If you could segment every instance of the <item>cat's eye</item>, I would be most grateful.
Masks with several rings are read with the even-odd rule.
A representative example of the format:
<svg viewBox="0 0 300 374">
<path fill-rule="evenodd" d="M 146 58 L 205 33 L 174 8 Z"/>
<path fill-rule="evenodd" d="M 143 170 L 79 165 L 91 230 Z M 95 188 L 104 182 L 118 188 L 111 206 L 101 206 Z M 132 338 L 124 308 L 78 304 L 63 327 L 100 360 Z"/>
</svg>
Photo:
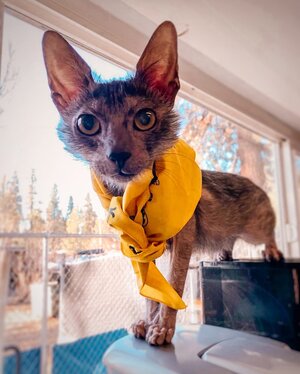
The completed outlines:
<svg viewBox="0 0 300 374">
<path fill-rule="evenodd" d="M 100 130 L 100 124 L 97 118 L 94 116 L 90 114 L 83 114 L 81 115 L 80 115 L 77 121 L 77 127 L 80 132 L 85 135 L 92 136 L 97 134 Z"/>
<path fill-rule="evenodd" d="M 140 109 L 136 114 L 134 119 L 134 123 L 135 127 L 139 130 L 145 131 L 150 129 L 155 125 L 156 121 L 156 116 L 154 112 L 150 109 Z"/>
</svg>

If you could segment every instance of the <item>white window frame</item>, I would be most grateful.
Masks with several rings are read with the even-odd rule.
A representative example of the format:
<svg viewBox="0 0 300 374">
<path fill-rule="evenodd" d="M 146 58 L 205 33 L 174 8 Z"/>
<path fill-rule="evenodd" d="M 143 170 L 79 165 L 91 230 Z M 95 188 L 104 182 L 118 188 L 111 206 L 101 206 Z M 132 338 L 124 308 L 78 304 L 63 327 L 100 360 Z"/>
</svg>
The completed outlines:
<svg viewBox="0 0 300 374">
<path fill-rule="evenodd" d="M 296 162 L 296 157 L 300 159 L 300 149 L 292 149 L 292 159 L 293 169 L 294 179 L 293 177 L 295 191 L 296 199 L 295 198 L 296 205 L 295 203 L 296 206 L 295 211 L 296 209 L 298 228 L 298 234 L 300 237 L 300 195 L 298 192 L 297 177 L 299 172 L 297 170 L 295 160 Z M 300 238 L 298 241 L 298 252 L 296 255 L 299 259 L 300 248 L 299 250 L 300 244 Z"/>
<path fill-rule="evenodd" d="M 288 127 L 262 109 L 249 102 L 190 65 L 187 61 L 180 59 L 181 83 L 180 96 L 206 108 L 249 130 L 267 138 L 274 142 L 275 146 L 276 170 L 276 181 L 278 188 L 281 222 L 279 244 L 286 257 L 300 257 L 299 234 L 296 228 L 300 227 L 299 216 L 296 207 L 295 169 L 293 164 L 292 149 L 300 150 L 300 133 Z M 79 45 L 93 53 L 99 55 L 128 69 L 134 70 L 140 52 L 131 38 L 126 38 L 126 31 L 133 33 L 131 28 L 112 16 L 107 24 L 105 11 L 99 8 L 100 13 L 93 15 L 87 8 L 87 3 L 80 0 L 66 1 L 44 0 L 0 0 L 0 35 L 2 40 L 3 13 L 5 9 L 16 12 L 21 17 L 25 17 L 45 29 L 55 29 Z M 143 39 L 142 46 L 146 45 L 148 37 L 139 33 L 136 37 L 139 42 Z M 118 40 L 118 33 L 123 35 Z"/>
</svg>

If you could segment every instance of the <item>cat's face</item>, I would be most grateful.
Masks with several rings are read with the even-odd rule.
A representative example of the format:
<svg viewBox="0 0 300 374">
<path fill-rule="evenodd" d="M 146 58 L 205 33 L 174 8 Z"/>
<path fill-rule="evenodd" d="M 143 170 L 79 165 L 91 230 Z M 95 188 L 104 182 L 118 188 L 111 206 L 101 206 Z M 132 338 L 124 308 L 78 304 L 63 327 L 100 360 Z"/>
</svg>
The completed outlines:
<svg viewBox="0 0 300 374">
<path fill-rule="evenodd" d="M 177 138 L 178 126 L 177 116 L 172 110 L 174 101 L 179 85 L 177 70 L 177 48 L 176 32 L 172 23 L 166 22 L 159 27 L 153 35 L 137 65 L 137 72 L 133 78 L 105 83 L 95 83 L 91 76 L 91 72 L 88 66 L 68 43 L 59 34 L 52 32 L 46 32 L 43 42 L 45 61 L 53 100 L 61 115 L 62 120 L 58 128 L 59 135 L 69 152 L 88 163 L 93 169 L 112 190 L 122 190 L 128 181 L 138 176 L 143 170 L 152 168 L 154 160 L 161 156 L 165 151 L 173 145 Z"/>
<path fill-rule="evenodd" d="M 89 163 L 108 185 L 123 185 L 146 169 L 152 167 L 154 161 L 171 146 L 177 138 L 178 123 L 177 118 L 172 110 L 172 106 L 164 102 L 158 97 L 144 89 L 133 79 L 125 82 L 119 81 L 96 85 L 92 92 L 82 100 L 71 105 L 68 112 L 63 115 L 63 120 L 58 128 L 59 134 L 69 152 Z"/>
</svg>

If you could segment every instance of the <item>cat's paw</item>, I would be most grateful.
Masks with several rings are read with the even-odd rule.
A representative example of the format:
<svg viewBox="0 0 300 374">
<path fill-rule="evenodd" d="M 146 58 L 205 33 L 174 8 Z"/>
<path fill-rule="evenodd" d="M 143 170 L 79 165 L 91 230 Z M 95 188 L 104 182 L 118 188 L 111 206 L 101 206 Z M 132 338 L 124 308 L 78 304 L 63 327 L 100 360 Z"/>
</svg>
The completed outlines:
<svg viewBox="0 0 300 374">
<path fill-rule="evenodd" d="M 217 255 L 217 261 L 233 261 L 232 255 L 232 251 L 230 250 L 221 250 Z"/>
<path fill-rule="evenodd" d="M 262 251 L 264 259 L 269 262 L 275 261 L 279 262 L 284 260 L 283 254 L 279 251 L 275 245 L 270 245 L 265 247 L 267 248 L 263 251 Z"/>
<path fill-rule="evenodd" d="M 175 330 L 175 327 L 161 326 L 157 324 L 154 324 L 149 326 L 146 335 L 146 340 L 150 345 L 154 345 L 158 346 L 171 343 Z"/>
<path fill-rule="evenodd" d="M 133 324 L 131 327 L 132 330 L 135 337 L 139 339 L 145 339 L 147 330 L 146 326 L 146 322 L 143 320 L 139 320 L 138 322 Z"/>
</svg>

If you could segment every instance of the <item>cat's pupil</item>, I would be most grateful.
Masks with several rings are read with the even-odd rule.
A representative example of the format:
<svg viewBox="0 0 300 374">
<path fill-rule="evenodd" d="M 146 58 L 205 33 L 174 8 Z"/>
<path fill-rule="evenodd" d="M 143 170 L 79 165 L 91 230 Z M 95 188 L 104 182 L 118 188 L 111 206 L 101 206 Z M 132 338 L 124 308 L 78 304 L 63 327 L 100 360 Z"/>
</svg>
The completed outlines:
<svg viewBox="0 0 300 374">
<path fill-rule="evenodd" d="M 150 109 L 141 109 L 136 115 L 134 119 L 134 123 L 135 129 L 143 131 L 146 131 L 150 129 L 155 125 L 156 121 L 156 117 L 154 111 Z"/>
<path fill-rule="evenodd" d="M 146 126 L 147 125 L 150 123 L 151 119 L 151 113 L 149 112 L 141 112 L 139 115 L 139 120 L 141 124 Z"/>
<path fill-rule="evenodd" d="M 76 123 L 78 131 L 84 135 L 91 136 L 96 135 L 100 130 L 100 123 L 97 119 L 97 118 L 90 114 L 83 114 L 78 118 L 77 123 L 77 125 Z"/>
<path fill-rule="evenodd" d="M 95 117 L 91 115 L 83 115 L 81 118 L 81 122 L 85 129 L 88 130 L 92 130 L 95 124 Z"/>
</svg>

